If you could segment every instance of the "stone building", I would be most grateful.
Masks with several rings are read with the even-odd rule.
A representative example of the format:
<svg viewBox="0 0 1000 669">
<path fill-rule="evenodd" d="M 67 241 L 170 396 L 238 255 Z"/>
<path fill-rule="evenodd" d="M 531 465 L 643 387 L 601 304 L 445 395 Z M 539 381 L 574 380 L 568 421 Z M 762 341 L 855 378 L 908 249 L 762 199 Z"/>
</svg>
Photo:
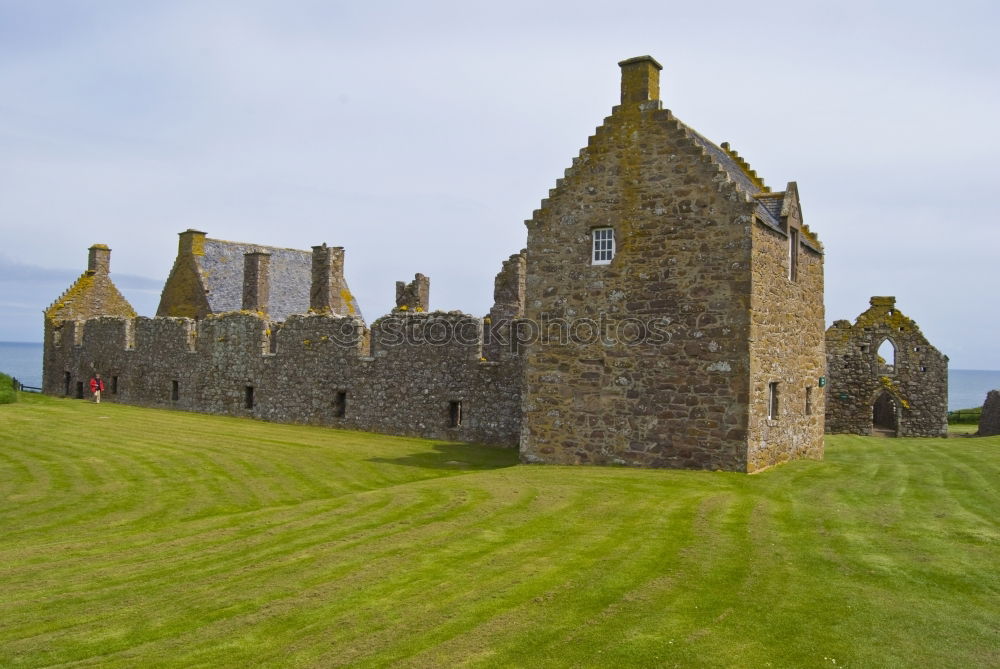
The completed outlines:
<svg viewBox="0 0 1000 669">
<path fill-rule="evenodd" d="M 823 373 L 823 254 L 817 238 L 803 223 L 796 184 L 774 193 L 727 144 L 715 145 L 663 108 L 659 94 L 660 64 L 647 56 L 622 61 L 621 99 L 528 223 L 525 318 L 540 325 L 542 337 L 526 351 L 522 456 L 527 461 L 557 463 L 608 463 L 753 471 L 790 459 L 822 456 L 824 399 L 817 382 Z M 570 337 L 555 331 L 565 322 Z"/>
<path fill-rule="evenodd" d="M 455 440 L 519 446 L 524 462 L 618 464 L 752 472 L 794 458 L 820 458 L 823 452 L 823 249 L 803 220 L 796 184 L 774 193 L 728 144 L 715 145 L 664 109 L 659 98 L 659 63 L 647 56 L 622 61 L 621 99 L 527 224 L 527 248 L 504 261 L 495 282 L 495 303 L 487 317 L 429 311 L 429 280 L 422 275 L 396 285 L 396 309 L 367 325 L 344 280 L 343 249 L 323 245 L 300 251 L 207 239 L 204 232 L 185 231 L 155 319 L 100 307 L 46 319 L 44 391 L 63 395 L 62 379 L 78 379 L 96 368 L 113 380 L 109 400 Z"/>
<path fill-rule="evenodd" d="M 202 319 L 209 315 L 241 310 L 262 311 L 266 306 L 267 316 L 276 321 L 282 321 L 292 314 L 306 313 L 310 306 L 312 279 L 312 255 L 321 253 L 331 266 L 328 303 L 335 312 L 361 317 L 361 313 L 343 274 L 344 250 L 340 247 L 318 247 L 311 251 L 265 246 L 206 238 L 206 233 L 190 229 L 179 234 L 178 253 L 163 290 L 156 316 Z"/>
<path fill-rule="evenodd" d="M 987 394 L 982 410 L 978 427 L 977 436 L 991 436 L 1000 435 L 1000 390 L 991 390 Z"/>
<path fill-rule="evenodd" d="M 895 297 L 876 297 L 870 299 L 870 308 L 861 314 L 853 325 L 847 320 L 837 320 L 826 332 L 826 349 L 829 384 L 826 411 L 826 432 L 871 435 L 947 437 L 948 358 L 930 344 L 915 323 L 896 308 Z"/>
</svg>

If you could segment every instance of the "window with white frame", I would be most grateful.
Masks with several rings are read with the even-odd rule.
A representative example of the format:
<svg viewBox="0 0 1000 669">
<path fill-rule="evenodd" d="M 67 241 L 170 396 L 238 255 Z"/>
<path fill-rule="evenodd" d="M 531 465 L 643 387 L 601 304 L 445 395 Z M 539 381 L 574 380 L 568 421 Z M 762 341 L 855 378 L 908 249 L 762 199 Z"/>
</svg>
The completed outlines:
<svg viewBox="0 0 1000 669">
<path fill-rule="evenodd" d="M 608 227 L 606 228 L 597 228 L 592 231 L 592 265 L 598 265 L 609 264 L 614 256 L 615 252 L 615 241 L 613 228 Z"/>
</svg>

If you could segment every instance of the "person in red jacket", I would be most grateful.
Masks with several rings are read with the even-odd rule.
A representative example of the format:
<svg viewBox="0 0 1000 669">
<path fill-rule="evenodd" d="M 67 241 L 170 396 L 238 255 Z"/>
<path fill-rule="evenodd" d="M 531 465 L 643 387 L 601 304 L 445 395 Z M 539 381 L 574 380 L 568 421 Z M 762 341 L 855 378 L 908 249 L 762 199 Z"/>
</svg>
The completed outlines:
<svg viewBox="0 0 1000 669">
<path fill-rule="evenodd" d="M 105 389 L 105 385 L 99 373 L 96 373 L 94 377 L 91 378 L 89 382 L 90 390 L 93 395 L 95 403 L 100 403 L 101 399 L 101 394 Z"/>
</svg>

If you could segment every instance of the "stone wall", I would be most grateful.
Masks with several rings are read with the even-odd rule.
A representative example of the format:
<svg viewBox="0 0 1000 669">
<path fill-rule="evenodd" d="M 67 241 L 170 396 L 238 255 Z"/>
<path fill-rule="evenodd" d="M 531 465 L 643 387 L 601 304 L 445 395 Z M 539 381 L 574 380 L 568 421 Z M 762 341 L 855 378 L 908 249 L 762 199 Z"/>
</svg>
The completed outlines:
<svg viewBox="0 0 1000 669">
<path fill-rule="evenodd" d="M 885 432 L 902 437 L 947 437 L 947 404 L 948 358 L 930 344 L 915 323 L 896 308 L 894 297 L 871 297 L 869 309 L 862 313 L 853 325 L 845 320 L 837 320 L 826 332 L 827 372 L 829 383 L 826 410 L 826 432 L 872 435 L 874 410 L 877 402 L 883 404 L 893 424 L 886 426 Z M 894 360 L 879 360 L 878 350 L 887 339 L 894 347 Z"/>
<path fill-rule="evenodd" d="M 77 384 L 99 371 L 108 382 L 107 401 L 259 418 L 279 422 L 309 423 L 400 435 L 511 446 L 516 446 L 520 432 L 521 366 L 516 356 L 497 363 L 482 359 L 483 321 L 461 313 L 435 313 L 395 314 L 376 321 L 369 332 L 359 318 L 324 315 L 290 316 L 280 327 L 256 314 L 234 313 L 197 321 L 181 318 L 98 318 L 83 322 L 67 321 L 61 328 L 61 343 L 56 343 L 55 328 L 46 328 L 44 392 L 74 395 Z"/>
<path fill-rule="evenodd" d="M 1000 435 L 1000 390 L 991 390 L 988 393 L 983 406 L 977 434 L 980 436 L 991 436 Z"/>
<path fill-rule="evenodd" d="M 803 237 L 807 233 L 796 210 L 785 215 L 786 227 L 799 233 L 790 239 L 789 230 L 777 230 L 770 226 L 755 224 L 752 229 L 752 267 L 750 317 L 750 379 L 748 446 L 748 470 L 755 471 L 796 458 L 822 458 L 823 452 L 825 393 L 818 380 L 825 374 L 824 342 L 823 269 L 822 257 Z M 796 184 L 789 184 L 784 196 L 788 202 L 798 202 Z M 776 383 L 777 412 L 770 417 L 771 383 Z M 794 244 L 797 257 L 792 279 L 790 243 Z"/>
</svg>

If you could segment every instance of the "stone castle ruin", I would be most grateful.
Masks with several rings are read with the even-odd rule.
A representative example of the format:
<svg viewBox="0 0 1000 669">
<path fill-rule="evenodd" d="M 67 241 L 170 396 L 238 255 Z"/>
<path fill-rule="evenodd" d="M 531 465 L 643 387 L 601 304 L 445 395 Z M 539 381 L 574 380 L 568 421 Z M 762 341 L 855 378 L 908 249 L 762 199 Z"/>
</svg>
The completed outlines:
<svg viewBox="0 0 1000 669">
<path fill-rule="evenodd" d="M 895 297 L 871 297 L 870 308 L 860 315 L 853 325 L 847 320 L 837 320 L 826 332 L 826 348 L 829 383 L 826 411 L 826 431 L 832 433 L 849 433 L 862 435 L 881 434 L 904 437 L 947 437 L 948 358 L 930 344 L 915 323 L 896 308 Z"/>
<path fill-rule="evenodd" d="M 795 458 L 822 458 L 825 399 L 820 379 L 824 373 L 823 249 L 815 234 L 804 224 L 795 182 L 774 193 L 728 144 L 714 144 L 675 117 L 659 100 L 660 64 L 647 56 L 621 61 L 621 99 L 527 223 L 527 248 L 505 260 L 495 280 L 494 304 L 487 317 L 429 310 L 429 278 L 396 283 L 396 308 L 368 325 L 344 278 L 344 249 L 323 245 L 302 251 L 215 240 L 194 229 L 180 233 L 179 251 L 155 318 L 138 317 L 109 281 L 109 249 L 93 246 L 87 272 L 45 312 L 44 391 L 56 395 L 82 394 L 82 381 L 97 370 L 109 380 L 108 399 L 128 403 L 515 447 L 525 462 L 615 464 L 753 472 Z"/>
<path fill-rule="evenodd" d="M 991 436 L 1000 435 L 1000 390 L 992 390 L 987 393 L 987 396 L 983 405 L 978 426 L 977 436 Z"/>
</svg>

